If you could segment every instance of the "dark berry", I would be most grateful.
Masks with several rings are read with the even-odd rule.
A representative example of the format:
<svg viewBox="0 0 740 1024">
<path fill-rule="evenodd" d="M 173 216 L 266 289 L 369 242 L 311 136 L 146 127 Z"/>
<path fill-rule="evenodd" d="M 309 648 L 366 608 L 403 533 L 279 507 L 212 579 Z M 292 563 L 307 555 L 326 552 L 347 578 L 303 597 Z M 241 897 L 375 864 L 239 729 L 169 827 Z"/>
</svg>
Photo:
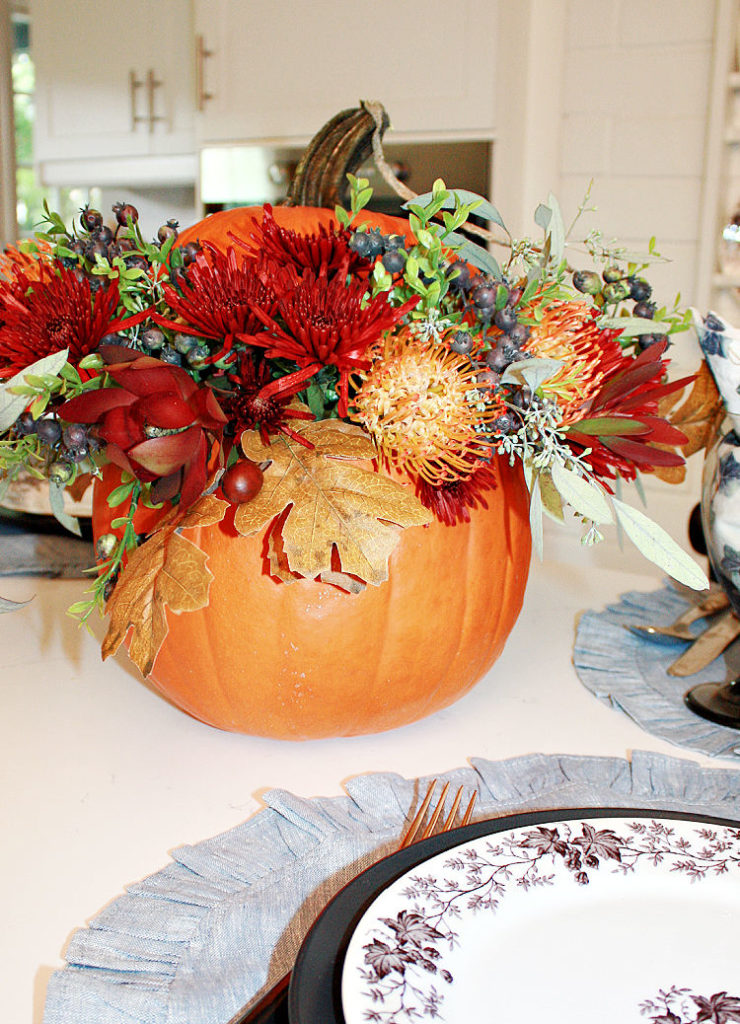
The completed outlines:
<svg viewBox="0 0 740 1024">
<path fill-rule="evenodd" d="M 652 288 L 648 281 L 643 278 L 629 278 L 628 282 L 630 286 L 630 298 L 638 302 L 648 301 L 652 293 Z"/>
<path fill-rule="evenodd" d="M 602 292 L 604 298 L 607 303 L 617 303 L 627 298 L 630 290 L 628 285 L 624 280 L 612 282 L 605 285 Z"/>
<path fill-rule="evenodd" d="M 646 302 L 638 302 L 634 307 L 632 312 L 635 317 L 648 319 L 652 319 L 657 307 L 654 303 Z"/>
<path fill-rule="evenodd" d="M 156 328 L 149 328 L 142 332 L 140 340 L 143 346 L 150 351 L 155 351 L 161 349 L 164 345 L 166 340 L 163 332 Z"/>
<path fill-rule="evenodd" d="M 383 236 L 378 228 L 372 228 L 367 234 L 369 249 L 368 257 L 373 259 L 382 254 L 385 248 L 385 241 Z"/>
<path fill-rule="evenodd" d="M 100 212 L 86 205 L 80 212 L 80 223 L 84 230 L 91 232 L 100 228 L 103 224 L 103 217 Z"/>
<path fill-rule="evenodd" d="M 470 270 L 467 264 L 461 261 L 455 261 L 446 269 L 446 276 L 449 278 L 450 290 L 463 293 L 469 289 L 471 282 L 471 277 Z"/>
<path fill-rule="evenodd" d="M 99 344 L 102 345 L 116 345 L 128 347 L 128 340 L 124 335 L 116 333 L 108 333 L 102 337 Z"/>
<path fill-rule="evenodd" d="M 201 250 L 200 246 L 198 242 L 188 242 L 182 249 L 183 262 L 186 267 L 194 262 Z"/>
<path fill-rule="evenodd" d="M 385 253 L 382 259 L 382 263 L 386 271 L 391 274 L 401 273 L 405 265 L 405 251 L 398 249 L 394 249 Z"/>
<path fill-rule="evenodd" d="M 231 504 L 241 504 L 252 500 L 260 491 L 263 481 L 263 473 L 258 464 L 246 459 L 242 459 L 227 469 L 222 478 L 221 485 L 224 496 Z"/>
<path fill-rule="evenodd" d="M 389 252 L 405 248 L 405 238 L 401 235 L 388 235 L 384 237 L 385 251 Z"/>
<path fill-rule="evenodd" d="M 66 458 L 70 460 L 71 462 L 76 463 L 82 462 L 89 454 L 89 449 L 87 443 L 73 448 L 67 448 L 64 453 Z"/>
<path fill-rule="evenodd" d="M 79 238 L 74 238 L 63 244 L 77 257 L 83 256 L 85 251 L 85 242 Z"/>
<path fill-rule="evenodd" d="M 357 231 L 352 234 L 349 244 L 349 248 L 359 256 L 363 258 L 369 258 L 371 249 L 371 245 L 367 233 Z"/>
<path fill-rule="evenodd" d="M 103 259 L 107 259 L 108 253 L 108 243 L 98 238 L 91 237 L 85 247 L 85 258 L 91 263 L 95 263 L 98 257 Z"/>
<path fill-rule="evenodd" d="M 60 439 L 62 435 L 62 430 L 61 426 L 57 420 L 52 418 L 45 418 L 38 421 L 36 425 L 36 432 L 39 438 L 48 445 L 55 445 Z"/>
<path fill-rule="evenodd" d="M 494 309 L 496 300 L 496 290 L 492 285 L 485 283 L 475 284 L 471 294 L 473 302 L 477 309 L 484 313 L 490 312 Z"/>
<path fill-rule="evenodd" d="M 517 323 L 508 333 L 508 339 L 510 343 L 518 346 L 522 346 L 528 341 L 531 333 L 531 329 L 529 326 L 519 323 Z"/>
<path fill-rule="evenodd" d="M 113 240 L 113 233 L 109 227 L 103 225 L 93 233 L 91 237 L 96 241 L 100 241 L 104 242 L 106 246 L 110 245 Z"/>
<path fill-rule="evenodd" d="M 107 257 L 109 262 L 112 263 L 117 257 L 123 257 L 125 249 L 117 242 L 112 242 L 107 249 Z"/>
<path fill-rule="evenodd" d="M 451 350 L 457 353 L 467 355 L 472 351 L 473 340 L 469 332 L 465 331 L 456 331 L 451 338 L 450 345 Z"/>
<path fill-rule="evenodd" d="M 16 422 L 16 428 L 18 433 L 23 436 L 32 434 L 36 432 L 36 421 L 33 416 L 28 410 L 21 414 L 21 415 Z"/>
<path fill-rule="evenodd" d="M 625 276 L 621 268 L 615 265 L 609 265 L 603 270 L 602 275 L 604 282 L 611 283 L 621 281 Z"/>
<path fill-rule="evenodd" d="M 114 204 L 112 208 L 116 217 L 117 223 L 123 227 L 127 226 L 129 222 L 133 224 L 137 222 L 139 217 L 138 210 L 132 204 L 119 202 Z"/>
<path fill-rule="evenodd" d="M 495 325 L 505 333 L 510 332 L 517 324 L 517 319 L 515 311 L 507 307 L 496 311 L 493 320 Z"/>
<path fill-rule="evenodd" d="M 663 339 L 663 335 L 650 333 L 651 334 L 643 334 L 638 336 L 638 348 L 642 351 L 661 341 Z"/>
<path fill-rule="evenodd" d="M 596 295 L 600 293 L 602 285 L 601 280 L 598 274 L 592 271 L 576 271 L 573 275 L 573 286 L 579 291 L 585 294 Z"/>
<path fill-rule="evenodd" d="M 178 220 L 170 219 L 158 229 L 157 236 L 159 243 L 163 244 L 170 238 L 177 237 L 179 224 Z"/>
<path fill-rule="evenodd" d="M 502 372 L 509 363 L 503 352 L 503 348 L 496 347 L 489 351 L 485 357 L 485 362 L 488 367 L 498 373 Z"/>
<path fill-rule="evenodd" d="M 159 357 L 162 361 L 169 364 L 178 365 L 182 365 L 182 357 L 175 349 L 169 346 L 165 346 L 161 351 Z"/>
<path fill-rule="evenodd" d="M 81 424 L 70 424 L 63 430 L 62 437 L 63 442 L 67 449 L 71 450 L 86 446 L 87 442 L 87 430 L 85 426 Z"/>
<path fill-rule="evenodd" d="M 203 365 L 210 354 L 210 350 L 207 344 L 202 342 L 198 342 L 185 353 L 185 357 L 188 365 L 197 368 Z"/>
<path fill-rule="evenodd" d="M 175 334 L 172 344 L 178 353 L 185 355 L 193 348 L 199 344 L 200 338 L 182 333 Z"/>
<path fill-rule="evenodd" d="M 523 290 L 520 286 L 510 289 L 507 305 L 513 308 L 517 306 L 520 301 L 523 294 Z"/>
<path fill-rule="evenodd" d="M 143 256 L 133 253 L 127 253 L 124 257 L 127 268 L 140 269 L 146 271 L 149 269 L 149 263 Z"/>
</svg>

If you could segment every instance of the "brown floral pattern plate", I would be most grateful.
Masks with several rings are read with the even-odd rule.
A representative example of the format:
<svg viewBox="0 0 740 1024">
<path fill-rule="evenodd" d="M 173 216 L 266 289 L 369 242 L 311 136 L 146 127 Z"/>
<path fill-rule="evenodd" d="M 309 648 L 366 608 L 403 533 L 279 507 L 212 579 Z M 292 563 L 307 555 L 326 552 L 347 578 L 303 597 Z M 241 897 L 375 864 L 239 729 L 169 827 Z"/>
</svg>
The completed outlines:
<svg viewBox="0 0 740 1024">
<path fill-rule="evenodd" d="M 438 1020 L 453 1024 L 488 1019 L 504 1024 L 543 1020 L 556 1024 L 644 1022 L 687 1024 L 740 1020 L 740 987 L 734 938 L 740 914 L 740 825 L 713 819 L 651 811 L 586 811 L 521 815 L 482 823 L 438 839 L 402 864 L 396 854 L 359 877 L 324 911 L 298 960 L 291 993 L 291 1023 L 402 1024 Z"/>
</svg>

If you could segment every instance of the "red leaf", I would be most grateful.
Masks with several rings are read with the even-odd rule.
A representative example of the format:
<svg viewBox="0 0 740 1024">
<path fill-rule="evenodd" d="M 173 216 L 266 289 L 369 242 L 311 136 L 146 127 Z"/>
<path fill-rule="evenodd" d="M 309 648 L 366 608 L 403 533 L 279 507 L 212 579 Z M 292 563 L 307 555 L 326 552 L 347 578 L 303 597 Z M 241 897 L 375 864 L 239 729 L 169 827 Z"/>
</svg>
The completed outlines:
<svg viewBox="0 0 740 1024">
<path fill-rule="evenodd" d="M 203 436 L 200 427 L 194 426 L 181 433 L 149 439 L 129 449 L 128 456 L 144 468 L 158 476 L 167 476 L 191 459 L 198 447 L 199 439 Z"/>
<path fill-rule="evenodd" d="M 681 455 L 653 447 L 649 445 L 620 438 L 603 437 L 599 439 L 602 445 L 618 455 L 638 465 L 653 466 L 680 466 L 684 464 L 684 460 Z"/>
</svg>

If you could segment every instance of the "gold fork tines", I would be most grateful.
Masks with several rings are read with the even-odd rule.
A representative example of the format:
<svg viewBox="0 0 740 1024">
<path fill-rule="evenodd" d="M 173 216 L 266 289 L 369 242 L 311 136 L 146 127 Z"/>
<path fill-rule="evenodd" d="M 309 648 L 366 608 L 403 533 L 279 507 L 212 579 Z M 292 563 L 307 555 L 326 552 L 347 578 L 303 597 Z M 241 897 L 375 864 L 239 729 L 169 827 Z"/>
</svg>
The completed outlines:
<svg viewBox="0 0 740 1024">
<path fill-rule="evenodd" d="M 435 778 L 429 785 L 425 796 L 414 818 L 402 839 L 399 848 L 403 849 L 418 839 L 425 839 L 438 832 L 442 833 L 450 831 L 454 826 L 464 793 L 464 787 L 460 786 L 456 792 L 451 809 L 441 828 L 437 829 L 437 825 L 443 812 L 445 803 L 450 787 L 449 781 L 445 784 L 435 806 L 422 830 L 422 825 L 431 805 L 433 796 L 437 783 Z M 471 819 L 477 794 L 474 790 L 466 808 L 461 825 L 467 825 Z"/>
</svg>

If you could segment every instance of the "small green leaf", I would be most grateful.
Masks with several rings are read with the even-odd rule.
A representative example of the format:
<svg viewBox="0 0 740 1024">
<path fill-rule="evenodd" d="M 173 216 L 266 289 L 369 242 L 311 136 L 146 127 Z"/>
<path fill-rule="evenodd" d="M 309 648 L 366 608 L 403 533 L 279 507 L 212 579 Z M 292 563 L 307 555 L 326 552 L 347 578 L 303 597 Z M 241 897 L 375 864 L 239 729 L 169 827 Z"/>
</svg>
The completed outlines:
<svg viewBox="0 0 740 1024">
<path fill-rule="evenodd" d="M 639 421 L 625 418 L 597 417 L 589 419 L 585 419 L 572 424 L 572 429 L 580 433 L 596 436 L 609 436 L 646 433 L 648 429 L 645 425 Z"/>
<path fill-rule="evenodd" d="M 107 498 L 107 502 L 110 508 L 120 505 L 126 498 L 130 497 L 133 490 L 133 483 L 126 483 L 118 486 L 111 491 Z"/>
<path fill-rule="evenodd" d="M 613 515 L 603 491 L 595 484 L 571 470 L 565 468 L 561 463 L 554 461 L 551 467 L 552 482 L 562 497 L 574 510 L 578 514 L 598 524 L 613 522 Z"/>
<path fill-rule="evenodd" d="M 697 564 L 670 536 L 665 530 L 641 512 L 615 498 L 612 499 L 618 521 L 624 531 L 643 555 L 679 582 L 695 590 L 703 590 L 708 588 L 709 582 L 704 572 Z"/>
</svg>

